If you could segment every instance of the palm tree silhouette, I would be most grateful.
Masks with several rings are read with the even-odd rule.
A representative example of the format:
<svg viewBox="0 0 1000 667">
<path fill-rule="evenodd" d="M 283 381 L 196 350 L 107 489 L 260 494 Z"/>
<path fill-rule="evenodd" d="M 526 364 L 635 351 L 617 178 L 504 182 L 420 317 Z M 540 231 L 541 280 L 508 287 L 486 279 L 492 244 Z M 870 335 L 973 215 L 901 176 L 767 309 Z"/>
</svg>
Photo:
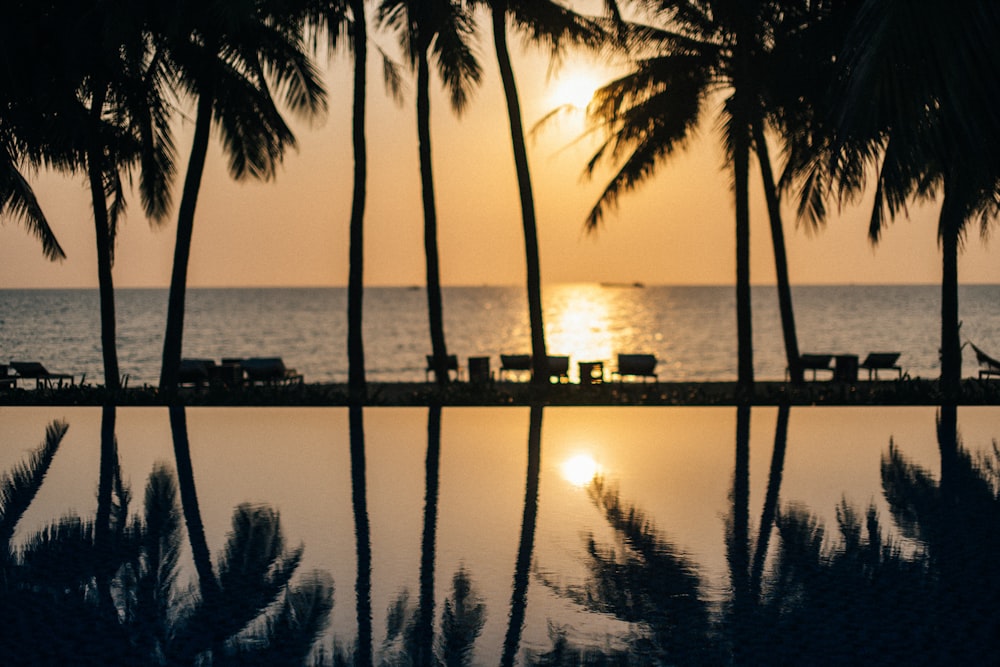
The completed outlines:
<svg viewBox="0 0 1000 667">
<path fill-rule="evenodd" d="M 541 454 L 541 433 L 543 410 L 542 405 L 531 405 L 529 417 L 528 452 L 526 474 L 525 497 L 522 516 L 521 531 L 514 573 L 508 626 L 505 638 L 501 664 L 505 667 L 513 665 L 517 657 L 526 611 L 531 562 L 533 553 L 538 510 Z"/>
<path fill-rule="evenodd" d="M 188 665 L 207 652 L 215 664 L 303 664 L 324 625 L 332 607 L 332 584 L 325 572 L 308 573 L 298 586 L 289 588 L 289 583 L 301 560 L 303 547 L 286 550 L 278 512 L 269 506 L 241 504 L 233 512 L 231 533 L 216 566 L 212 562 L 199 510 L 184 406 L 169 407 L 182 510 L 198 578 L 198 596 L 189 598 L 184 609 L 173 611 L 178 616 L 168 657 Z"/>
<path fill-rule="evenodd" d="M 552 650 L 532 658 L 528 664 L 551 665 L 593 664 L 598 665 L 645 664 L 711 665 L 725 663 L 713 632 L 709 609 L 701 594 L 702 582 L 693 562 L 659 530 L 640 508 L 623 502 L 617 488 L 598 476 L 587 489 L 591 499 L 617 537 L 616 546 L 600 545 L 592 534 L 586 537 L 588 580 L 581 585 L 571 585 L 556 591 L 593 613 L 610 615 L 624 622 L 637 625 L 639 630 L 624 637 L 625 648 L 602 649 L 576 646 L 561 632 L 554 632 Z"/>
<path fill-rule="evenodd" d="M 273 92 L 280 93 L 286 106 L 295 113 L 312 116 L 325 109 L 324 92 L 317 71 L 303 48 L 303 16 L 281 2 L 246 2 L 235 4 L 213 0 L 219 7 L 206 9 L 203 3 L 187 3 L 171 15 L 163 30 L 172 66 L 177 71 L 179 87 L 197 100 L 194 136 L 179 209 L 160 381 L 160 391 L 175 393 L 181 357 L 187 274 L 196 205 L 213 124 L 219 130 L 232 178 L 272 178 L 286 148 L 295 145 L 295 138 L 276 107 Z"/>
<path fill-rule="evenodd" d="M 526 279 L 532 355 L 532 382 L 547 385 L 549 378 L 541 294 L 541 276 L 536 217 L 520 104 L 507 41 L 507 21 L 527 33 L 537 42 L 550 44 L 554 57 L 562 48 L 565 41 L 595 46 L 601 43 L 603 34 L 598 24 L 583 17 L 560 4 L 547 0 L 478 0 L 477 3 L 489 8 L 496 55 L 507 105 L 515 166 L 520 198 L 526 262 Z"/>
<path fill-rule="evenodd" d="M 621 195 L 637 187 L 653 175 L 657 166 L 687 144 L 701 120 L 705 104 L 720 91 L 727 92 L 720 111 L 724 145 L 733 175 L 736 230 L 736 289 L 738 364 L 738 380 L 741 399 L 751 397 L 754 383 L 749 252 L 749 155 L 754 151 L 761 168 L 776 264 L 779 302 L 787 361 L 793 382 L 802 381 L 778 195 L 765 137 L 766 124 L 782 129 L 767 104 L 776 87 L 786 85 L 771 72 L 778 56 L 790 50 L 780 40 L 792 40 L 811 18 L 804 3 L 735 2 L 731 0 L 706 2 L 639 0 L 636 4 L 658 19 L 656 25 L 632 25 L 624 31 L 626 48 L 636 57 L 633 71 L 598 90 L 587 112 L 594 124 L 608 135 L 585 167 L 589 176 L 605 161 L 617 163 L 616 171 L 586 220 L 588 230 L 596 229 Z"/>
<path fill-rule="evenodd" d="M 378 10 L 379 25 L 387 26 L 398 35 L 406 57 L 416 72 L 416 104 L 424 222 L 424 242 L 430 337 L 432 348 L 432 365 L 438 384 L 448 384 L 448 357 L 443 324 L 443 313 L 437 241 L 437 218 L 431 157 L 429 86 L 430 82 L 430 58 L 434 58 L 439 73 L 449 93 L 452 109 L 460 115 L 467 106 L 472 89 L 481 79 L 481 69 L 469 45 L 469 40 L 475 36 L 476 26 L 471 7 L 455 0 L 382 0 Z"/>
<path fill-rule="evenodd" d="M 941 389 L 948 402 L 957 401 L 961 391 L 961 348 L 958 297 L 958 256 L 969 222 L 979 221 L 983 235 L 1000 212 L 1000 126 L 995 111 L 1000 101 L 1000 61 L 988 47 L 1000 32 L 1000 10 L 989 1 L 968 2 L 938 19 L 923 2 L 882 4 L 868 1 L 862 3 L 855 26 L 847 38 L 845 66 L 850 74 L 836 110 L 839 126 L 836 178 L 847 197 L 858 193 L 865 182 L 855 175 L 869 166 L 877 169 L 875 198 L 869 232 L 870 239 L 876 243 L 884 226 L 905 208 L 908 201 L 927 201 L 942 196 L 937 232 L 942 254 L 941 317 Z"/>
<path fill-rule="evenodd" d="M 173 148 L 169 135 L 164 83 L 170 78 L 160 50 L 150 33 L 150 7 L 124 2 L 61 2 L 33 3 L 30 11 L 21 11 L 17 28 L 34 41 L 29 53 L 48 52 L 30 71 L 35 83 L 27 102 L 14 108 L 23 112 L 14 129 L 33 128 L 26 138 L 28 150 L 38 150 L 34 157 L 65 172 L 86 173 L 91 198 L 95 231 L 101 316 L 101 333 L 105 386 L 112 394 L 120 388 L 112 266 L 118 223 L 125 209 L 125 186 L 138 164 L 140 198 L 145 214 L 153 223 L 163 222 L 170 206 L 169 181 L 173 174 Z M 44 143 L 36 143 L 39 136 L 45 136 Z"/>
<path fill-rule="evenodd" d="M 355 586 L 358 633 L 352 663 L 363 667 L 373 665 L 372 643 L 371 564 L 372 557 L 369 518 L 367 506 L 366 459 L 362 406 L 354 405 L 349 408 L 352 491 L 352 504 L 354 517 L 357 569 Z"/>
</svg>

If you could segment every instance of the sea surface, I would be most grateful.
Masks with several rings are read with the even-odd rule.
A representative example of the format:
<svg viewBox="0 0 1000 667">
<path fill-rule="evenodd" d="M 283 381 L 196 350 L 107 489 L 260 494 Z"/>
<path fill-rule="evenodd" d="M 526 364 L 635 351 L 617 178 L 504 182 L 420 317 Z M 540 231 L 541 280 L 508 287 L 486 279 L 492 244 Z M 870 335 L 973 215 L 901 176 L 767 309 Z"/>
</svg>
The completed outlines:
<svg viewBox="0 0 1000 667">
<path fill-rule="evenodd" d="M 653 353 L 660 360 L 657 369 L 661 381 L 724 381 L 736 378 L 735 298 L 732 286 L 607 286 L 595 284 L 558 284 L 543 288 L 548 354 L 570 356 L 572 377 L 580 360 L 613 362 L 617 353 Z M 346 288 L 270 288 L 266 289 L 195 289 L 189 290 L 183 356 L 199 358 L 278 356 L 305 376 L 306 382 L 346 382 Z M 939 286 L 803 286 L 792 289 L 800 353 L 865 354 L 874 351 L 900 351 L 900 364 L 911 377 L 935 378 L 939 375 L 940 307 Z M 74 288 L 70 290 L 0 290 L 0 360 L 39 360 L 52 372 L 86 374 L 89 382 L 101 383 L 102 373 L 98 291 Z M 530 334 L 525 289 L 517 287 L 452 287 L 444 289 L 445 334 L 449 352 L 458 355 L 464 367 L 468 356 L 489 356 L 495 369 L 501 353 L 530 353 Z M 375 382 L 424 380 L 425 356 L 430 352 L 425 293 L 422 288 L 366 288 L 364 307 L 365 354 L 368 380 Z M 118 348 L 121 371 L 133 386 L 158 382 L 167 304 L 166 289 L 121 289 L 116 294 Z M 753 287 L 754 361 L 757 379 L 783 379 L 786 366 L 775 287 Z M 977 285 L 960 287 L 962 338 L 1000 356 L 1000 285 Z M 976 375 L 976 363 L 971 348 L 964 348 L 964 376 Z"/>
</svg>

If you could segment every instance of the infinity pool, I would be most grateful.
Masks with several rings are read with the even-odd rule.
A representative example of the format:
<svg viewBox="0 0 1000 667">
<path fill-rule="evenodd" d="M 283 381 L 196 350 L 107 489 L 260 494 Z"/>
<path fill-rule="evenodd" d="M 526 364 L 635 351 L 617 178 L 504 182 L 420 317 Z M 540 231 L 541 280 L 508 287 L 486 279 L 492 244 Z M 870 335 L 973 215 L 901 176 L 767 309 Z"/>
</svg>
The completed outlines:
<svg viewBox="0 0 1000 667">
<path fill-rule="evenodd" d="M 1000 408 L 561 408 L 186 408 L 17 408 L 0 408 L 0 530 L 9 547 L 0 588 L 3 630 L 0 651 L 15 664 L 346 664 L 987 664 L 996 660 L 1000 630 L 1000 510 L 997 441 Z"/>
</svg>

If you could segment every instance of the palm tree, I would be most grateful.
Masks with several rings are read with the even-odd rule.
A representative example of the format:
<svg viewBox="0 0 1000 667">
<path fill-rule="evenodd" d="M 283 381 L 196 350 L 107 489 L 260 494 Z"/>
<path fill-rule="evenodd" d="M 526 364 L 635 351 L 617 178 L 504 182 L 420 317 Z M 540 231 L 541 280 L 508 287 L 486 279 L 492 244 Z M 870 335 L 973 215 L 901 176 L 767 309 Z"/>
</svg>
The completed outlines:
<svg viewBox="0 0 1000 667">
<path fill-rule="evenodd" d="M 354 515 L 357 571 L 355 587 L 356 599 L 356 613 L 358 624 L 358 634 L 351 663 L 363 667 L 373 666 L 372 641 L 371 573 L 372 561 L 370 523 L 367 504 L 366 459 L 363 408 L 359 405 L 351 405 L 349 409 L 349 421 L 352 491 L 352 506 Z"/>
<path fill-rule="evenodd" d="M 754 383 L 749 252 L 749 157 L 752 150 L 756 154 L 762 173 L 774 249 L 779 301 L 788 365 L 794 382 L 802 381 L 781 221 L 779 198 L 764 134 L 768 125 L 782 129 L 770 119 L 767 101 L 782 81 L 772 74 L 776 52 L 787 52 L 781 41 L 798 34 L 809 19 L 811 3 L 739 2 L 727 0 L 704 1 L 640 0 L 634 3 L 650 11 L 657 25 L 633 25 L 625 31 L 626 47 L 637 55 L 633 71 L 600 89 L 588 111 L 591 120 L 608 135 L 586 166 L 586 173 L 592 176 L 598 165 L 606 161 L 617 163 L 616 171 L 586 220 L 587 230 L 596 229 L 621 195 L 639 186 L 654 174 L 657 166 L 685 147 L 702 120 L 705 105 L 722 91 L 726 94 L 721 107 L 723 141 L 733 176 L 736 229 L 736 290 L 739 393 L 743 399 L 751 397 Z"/>
<path fill-rule="evenodd" d="M 912 201 L 941 201 L 937 233 L 942 253 L 941 319 L 941 391 L 946 401 L 955 402 L 961 394 L 961 348 L 958 297 L 958 255 L 970 222 L 978 222 L 984 236 L 1000 211 L 1000 124 L 995 111 L 1000 102 L 1000 59 L 991 46 L 1000 32 L 1000 8 L 987 0 L 964 3 L 955 10 L 940 14 L 929 2 L 876 2 L 865 0 L 847 40 L 845 64 L 847 79 L 842 98 L 834 111 L 837 132 L 833 177 L 844 199 L 855 196 L 863 187 L 865 170 L 877 170 L 874 205 L 869 230 L 870 240 L 877 242 L 884 227 Z"/>
<path fill-rule="evenodd" d="M 31 16 L 37 23 L 21 27 L 35 32 L 44 42 L 34 47 L 53 54 L 39 71 L 49 85 L 37 101 L 36 126 L 50 135 L 44 155 L 53 166 L 70 171 L 86 171 L 93 206 L 101 312 L 101 335 L 106 389 L 112 394 L 120 388 L 112 268 L 118 222 L 125 209 L 125 186 L 136 163 L 140 166 L 139 190 L 144 212 L 152 222 L 163 222 L 170 205 L 168 183 L 173 173 L 173 148 L 168 127 L 168 104 L 164 96 L 170 73 L 152 34 L 147 7 L 118 0 L 93 0 L 81 3 L 56 1 Z"/>
<path fill-rule="evenodd" d="M 631 26 L 626 35 L 626 45 L 640 56 L 633 71 L 599 89 L 588 111 L 591 118 L 599 122 L 608 135 L 585 168 L 590 175 L 603 160 L 622 161 L 586 220 L 587 229 L 595 229 L 621 194 L 635 188 L 655 171 L 656 165 L 684 146 L 701 120 L 703 107 L 710 95 L 723 86 L 730 93 L 723 105 L 724 141 L 733 173 L 736 210 L 736 287 L 739 390 L 746 399 L 753 391 L 752 331 L 749 274 L 749 232 L 748 165 L 750 145 L 750 52 L 752 44 L 752 5 L 738 2 L 675 2 L 666 0 L 636 3 L 655 12 L 660 21 L 657 26 Z"/>
<path fill-rule="evenodd" d="M 566 41 L 594 46 L 602 43 L 603 33 L 598 24 L 551 0 L 475 0 L 490 10 L 494 44 L 507 106 L 520 199 L 526 258 L 526 278 L 532 354 L 532 382 L 545 385 L 549 379 L 541 294 L 541 274 L 535 209 L 519 98 L 507 41 L 507 21 L 526 33 L 536 42 L 548 44 L 555 59 Z"/>
<path fill-rule="evenodd" d="M 480 82 L 481 69 L 469 44 L 477 30 L 471 7 L 458 0 L 383 0 L 378 9 L 378 21 L 398 34 L 405 56 L 416 73 L 416 104 L 424 222 L 424 247 L 426 258 L 426 283 L 433 367 L 438 385 L 448 384 L 448 357 L 443 324 L 443 306 L 440 283 L 437 238 L 437 220 L 431 154 L 429 85 L 430 81 L 430 59 L 434 59 L 439 73 L 449 93 L 452 109 L 460 115 L 467 106 L 472 88 Z"/>
<path fill-rule="evenodd" d="M 314 115 L 325 108 L 324 92 L 316 70 L 304 49 L 302 9 L 274 0 L 243 0 L 238 3 L 217 1 L 208 11 L 202 2 L 183 5 L 180 15 L 164 16 L 166 40 L 170 62 L 178 73 L 178 86 L 196 100 L 195 130 L 179 210 L 160 382 L 160 391 L 175 392 L 181 357 L 187 274 L 195 212 L 212 126 L 219 130 L 232 178 L 240 180 L 249 177 L 267 180 L 273 177 L 286 149 L 294 145 L 296 140 L 275 104 L 273 90 L 295 114 Z"/>
<path fill-rule="evenodd" d="M 513 665 L 517 656 L 524 624 L 538 510 L 541 456 L 541 437 L 543 410 L 542 405 L 531 405 L 529 417 L 528 450 L 525 493 L 520 537 L 513 580 L 509 621 L 504 643 L 504 649 L 500 664 L 504 667 Z"/>
</svg>

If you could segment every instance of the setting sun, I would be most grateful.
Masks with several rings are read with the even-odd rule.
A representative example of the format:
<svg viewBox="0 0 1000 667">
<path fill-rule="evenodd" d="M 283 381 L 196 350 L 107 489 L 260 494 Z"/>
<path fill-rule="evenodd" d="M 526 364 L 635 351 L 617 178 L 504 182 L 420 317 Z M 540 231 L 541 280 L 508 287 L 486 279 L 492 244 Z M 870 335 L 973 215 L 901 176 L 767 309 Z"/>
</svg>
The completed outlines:
<svg viewBox="0 0 1000 667">
<path fill-rule="evenodd" d="M 563 462 L 561 468 L 563 477 L 568 481 L 575 486 L 583 486 L 591 482 L 600 472 L 600 467 L 597 463 L 590 455 L 584 454 L 579 454 Z"/>
<path fill-rule="evenodd" d="M 554 106 L 567 106 L 580 110 L 585 110 L 593 97 L 594 93 L 601 85 L 592 74 L 584 72 L 572 72 L 559 77 L 554 82 L 551 97 Z"/>
</svg>

